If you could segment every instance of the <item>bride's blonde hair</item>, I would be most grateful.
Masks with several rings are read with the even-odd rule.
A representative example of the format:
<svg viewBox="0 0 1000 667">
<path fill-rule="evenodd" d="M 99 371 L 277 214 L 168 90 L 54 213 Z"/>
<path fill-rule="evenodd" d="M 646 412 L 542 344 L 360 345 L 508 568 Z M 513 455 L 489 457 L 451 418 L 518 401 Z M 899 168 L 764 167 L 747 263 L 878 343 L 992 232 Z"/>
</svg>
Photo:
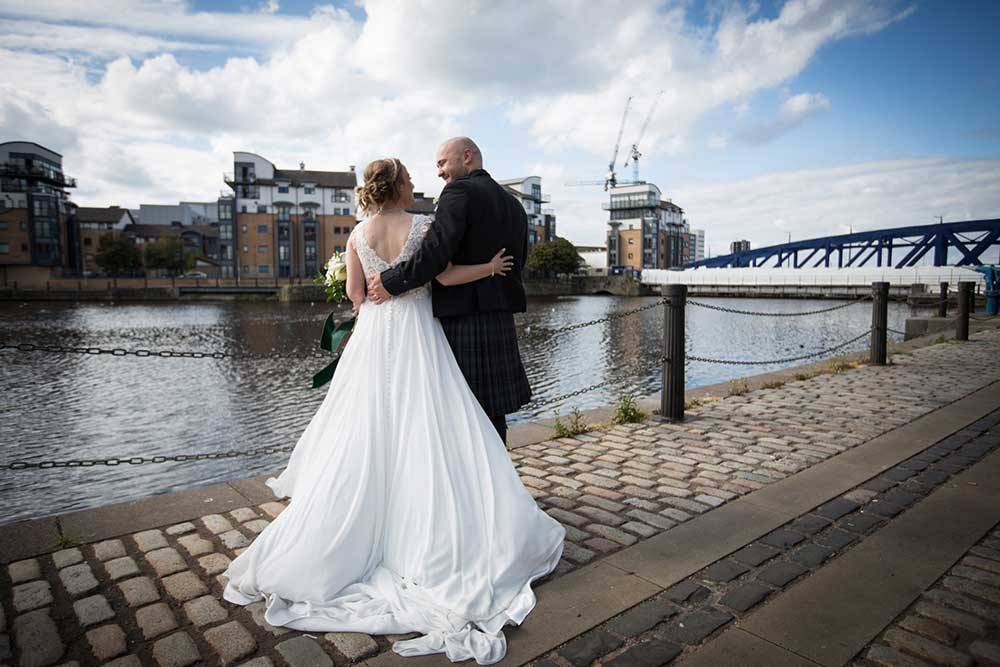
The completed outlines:
<svg viewBox="0 0 1000 667">
<path fill-rule="evenodd" d="M 400 196 L 400 188 L 403 172 L 403 166 L 398 158 L 384 158 L 373 161 L 367 165 L 363 173 L 364 184 L 355 188 L 358 199 L 358 206 L 365 214 L 374 214 L 387 204 L 398 200 Z"/>
</svg>

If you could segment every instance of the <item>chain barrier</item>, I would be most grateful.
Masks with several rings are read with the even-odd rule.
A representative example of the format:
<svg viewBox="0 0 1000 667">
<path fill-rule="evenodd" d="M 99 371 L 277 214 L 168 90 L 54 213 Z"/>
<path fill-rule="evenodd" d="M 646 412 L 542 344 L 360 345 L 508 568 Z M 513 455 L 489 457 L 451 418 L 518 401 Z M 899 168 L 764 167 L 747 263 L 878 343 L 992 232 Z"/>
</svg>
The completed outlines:
<svg viewBox="0 0 1000 667">
<path fill-rule="evenodd" d="M 732 314 L 734 314 L 768 317 L 793 317 L 813 315 L 836 311 L 866 301 L 871 300 L 872 296 L 863 296 L 842 304 L 827 308 L 815 310 L 798 312 L 770 312 L 743 310 L 710 304 L 693 300 L 687 300 L 686 304 Z"/>
<path fill-rule="evenodd" d="M 317 358 L 329 360 L 334 356 L 320 353 L 292 354 L 279 352 L 263 353 L 241 352 L 243 353 L 134 349 L 49 345 L 0 341 L 0 350 L 16 350 L 22 352 L 43 352 L 63 354 L 78 354 L 170 358 L 199 358 L 221 359 L 234 358 L 257 359 Z M 291 452 L 294 446 L 282 446 L 197 454 L 161 455 L 150 457 L 135 456 L 126 458 L 49 460 L 36 462 L 18 461 L 0 465 L 0 471 L 15 471 L 31 469 L 68 468 L 99 466 L 140 465 L 151 463 L 183 462 L 228 459 L 242 457 L 255 457 Z M 744 366 L 783 364 L 818 357 L 841 349 L 869 335 L 872 329 L 830 348 L 804 355 L 765 361 L 727 360 L 688 355 L 685 361 Z M 741 310 L 689 300 L 687 304 L 728 313 L 769 317 L 788 317 L 812 315 L 836 311 L 872 298 L 865 296 L 846 303 L 823 309 L 793 313 L 781 313 Z M 552 336 L 630 316 L 669 303 L 669 299 L 663 298 L 652 303 L 629 310 L 617 312 L 604 317 L 559 328 L 537 330 Z M 629 383 L 602 381 L 537 403 L 533 402 L 526 407 L 534 409 L 562 402 L 606 386 L 624 386 Z M 658 365 L 645 372 L 657 371 L 662 368 Z M 660 365 L 667 361 L 667 357 L 659 357 Z M 889 329 L 894 333 L 903 333 Z"/>
<path fill-rule="evenodd" d="M 754 366 L 759 365 L 769 365 L 780 364 L 809 359 L 821 356 L 838 350 L 862 339 L 871 333 L 871 328 L 855 337 L 832 347 L 804 355 L 773 360 L 760 361 L 756 360 L 751 361 L 745 360 L 730 360 L 709 358 L 690 355 L 686 356 L 686 360 L 717 364 Z"/>
<path fill-rule="evenodd" d="M 969 316 L 970 320 L 981 321 L 989 321 L 994 319 L 998 316 L 994 315 L 988 315 L 985 317 L 977 317 L 971 314 Z"/>
<path fill-rule="evenodd" d="M 0 350 L 16 350 L 22 352 L 42 352 L 62 354 L 108 355 L 118 357 L 133 356 L 141 358 L 153 357 L 158 358 L 263 359 L 299 359 L 306 358 L 330 360 L 335 357 L 331 355 L 317 352 L 301 353 L 270 352 L 264 353 L 242 352 L 215 352 L 140 349 L 128 350 L 121 348 L 105 348 L 81 346 L 44 345 L 30 343 L 10 343 L 0 340 Z"/>
<path fill-rule="evenodd" d="M 624 311 L 616 312 L 604 317 L 597 319 L 557 328 L 550 328 L 540 327 L 536 329 L 538 332 L 547 334 L 551 336 L 556 335 L 610 321 L 623 318 L 629 316 L 666 304 L 670 301 L 664 298 L 650 304 Z"/>
<path fill-rule="evenodd" d="M 294 446 L 281 446 L 279 447 L 261 447 L 249 450 L 233 450 L 211 453 L 167 455 L 148 457 L 137 456 L 131 457 L 112 457 L 104 459 L 79 459 L 32 461 L 16 461 L 6 464 L 0 465 L 0 470 L 18 471 L 32 469 L 71 468 L 96 466 L 139 465 L 150 463 L 181 462 L 201 461 L 245 457 L 255 457 L 291 452 Z"/>
<path fill-rule="evenodd" d="M 905 332 L 897 330 L 887 327 L 887 331 L 891 333 L 892 333 L 905 336 L 906 334 Z"/>
</svg>

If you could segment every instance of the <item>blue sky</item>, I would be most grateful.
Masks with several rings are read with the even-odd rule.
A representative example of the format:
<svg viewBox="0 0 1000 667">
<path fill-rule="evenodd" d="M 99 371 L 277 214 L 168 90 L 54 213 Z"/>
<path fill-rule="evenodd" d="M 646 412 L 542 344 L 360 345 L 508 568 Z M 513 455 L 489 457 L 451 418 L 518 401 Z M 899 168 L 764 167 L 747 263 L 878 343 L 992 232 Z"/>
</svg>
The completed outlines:
<svg viewBox="0 0 1000 667">
<path fill-rule="evenodd" d="M 338 170 L 390 153 L 406 160 L 419 188 L 435 195 L 441 187 L 431 167 L 437 143 L 451 134 L 468 133 L 483 146 L 489 170 L 498 178 L 538 174 L 551 197 L 561 234 L 582 245 L 602 242 L 605 226 L 601 188 L 567 187 L 569 181 L 603 177 L 626 96 L 635 95 L 619 160 L 619 178 L 631 176 L 620 165 L 658 89 L 666 91 L 642 144 L 641 175 L 686 209 L 691 227 L 705 228 L 712 250 L 722 251 L 733 238 L 750 238 L 755 245 L 857 229 L 927 223 L 939 214 L 950 220 L 1000 216 L 1000 60 L 992 35 L 1000 24 L 1000 3 L 886 0 L 690 1 L 623 0 L 514 3 L 461 0 L 367 0 L 357 3 L 108 0 L 96 2 L 0 0 L 0 65 L 13 74 L 0 83 L 0 140 L 30 139 L 63 152 L 66 171 L 80 180 L 76 201 L 90 205 L 155 203 L 213 198 L 224 187 L 220 178 L 235 150 L 254 150 L 279 164 Z"/>
</svg>

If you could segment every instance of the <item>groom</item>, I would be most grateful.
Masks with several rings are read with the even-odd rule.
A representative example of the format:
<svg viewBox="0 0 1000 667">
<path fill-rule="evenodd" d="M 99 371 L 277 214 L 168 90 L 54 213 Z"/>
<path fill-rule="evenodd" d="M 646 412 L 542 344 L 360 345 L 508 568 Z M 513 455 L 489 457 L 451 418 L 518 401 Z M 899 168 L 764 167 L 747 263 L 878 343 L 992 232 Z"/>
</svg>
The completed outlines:
<svg viewBox="0 0 1000 667">
<path fill-rule="evenodd" d="M 432 283 L 433 313 L 440 321 L 458 363 L 470 387 L 505 442 L 507 433 L 506 414 L 513 412 L 530 400 L 531 392 L 519 353 L 513 313 L 526 311 L 526 298 L 521 276 L 527 256 L 527 217 L 522 205 L 484 170 L 481 151 L 470 138 L 458 137 L 446 141 L 437 152 L 438 175 L 446 182 L 438 201 L 435 220 L 418 251 L 409 259 L 371 278 L 368 285 L 370 298 L 377 303 L 428 283 L 451 263 L 474 264 L 488 262 L 501 247 L 514 257 L 514 270 L 507 275 L 491 277 L 467 284 L 445 287 L 436 282 Z"/>
</svg>

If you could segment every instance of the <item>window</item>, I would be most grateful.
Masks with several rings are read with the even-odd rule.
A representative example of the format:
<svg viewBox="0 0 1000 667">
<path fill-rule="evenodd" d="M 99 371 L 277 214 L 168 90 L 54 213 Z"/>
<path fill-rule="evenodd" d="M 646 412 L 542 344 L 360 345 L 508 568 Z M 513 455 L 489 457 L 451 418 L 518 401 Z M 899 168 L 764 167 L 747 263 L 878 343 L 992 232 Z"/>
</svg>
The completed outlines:
<svg viewBox="0 0 1000 667">
<path fill-rule="evenodd" d="M 0 209 L 2 209 L 6 208 L 7 199 L 0 199 Z M 2 224 L 6 225 L 6 222 Z M 6 228 L 5 226 L 4 229 Z"/>
<path fill-rule="evenodd" d="M 344 252 L 345 250 L 346 249 L 342 246 L 336 245 L 338 246 L 334 246 L 334 252 Z"/>
<path fill-rule="evenodd" d="M 633 259 L 633 255 L 632 253 L 628 253 L 628 259 Z"/>
<path fill-rule="evenodd" d="M 289 247 L 286 245 L 280 245 L 279 248 L 279 259 L 283 262 L 287 262 L 289 258 Z"/>
<path fill-rule="evenodd" d="M 267 206 L 265 205 L 258 205 L 257 209 L 257 213 L 267 213 Z"/>
<path fill-rule="evenodd" d="M 257 269 L 258 273 L 267 274 L 265 273 L 270 273 L 270 265 L 268 264 L 261 264 L 256 267 L 258 268 Z"/>
<path fill-rule="evenodd" d="M 315 188 L 313 187 L 305 186 L 304 189 L 304 194 L 314 194 L 315 192 Z"/>
<path fill-rule="evenodd" d="M 634 245 L 634 238 L 629 238 L 628 241 L 628 245 Z"/>
<path fill-rule="evenodd" d="M 247 213 L 247 206 L 245 205 L 241 205 L 241 212 L 243 213 Z"/>
<path fill-rule="evenodd" d="M 86 237 L 85 239 L 84 237 L 84 245 L 87 246 L 91 246 L 92 244 L 92 240 L 90 237 Z"/>
<path fill-rule="evenodd" d="M 268 246 L 266 245 L 261 245 L 257 246 L 257 253 L 260 254 L 267 254 L 268 250 Z"/>
<path fill-rule="evenodd" d="M 337 234 L 341 234 L 342 232 L 342 228 L 338 226 L 336 227 L 334 227 L 334 233 Z"/>
<path fill-rule="evenodd" d="M 0 243 L 0 254 L 8 254 L 9 252 L 9 244 L 7 243 Z"/>
<path fill-rule="evenodd" d="M 249 265 L 242 265 L 241 269 L 242 273 L 249 273 L 250 269 Z"/>
<path fill-rule="evenodd" d="M 242 233 L 246 233 L 248 230 L 248 228 L 246 224 L 242 224 L 241 227 L 241 231 Z"/>
<path fill-rule="evenodd" d="M 278 190 L 279 193 L 287 193 L 289 192 L 289 188 L 286 184 L 286 186 L 278 186 L 277 190 Z"/>
<path fill-rule="evenodd" d="M 247 254 L 249 249 L 247 245 L 243 245 L 242 252 Z"/>
<path fill-rule="evenodd" d="M 257 228 L 257 232 L 261 234 L 265 234 L 269 231 L 267 225 L 258 225 Z"/>
</svg>

